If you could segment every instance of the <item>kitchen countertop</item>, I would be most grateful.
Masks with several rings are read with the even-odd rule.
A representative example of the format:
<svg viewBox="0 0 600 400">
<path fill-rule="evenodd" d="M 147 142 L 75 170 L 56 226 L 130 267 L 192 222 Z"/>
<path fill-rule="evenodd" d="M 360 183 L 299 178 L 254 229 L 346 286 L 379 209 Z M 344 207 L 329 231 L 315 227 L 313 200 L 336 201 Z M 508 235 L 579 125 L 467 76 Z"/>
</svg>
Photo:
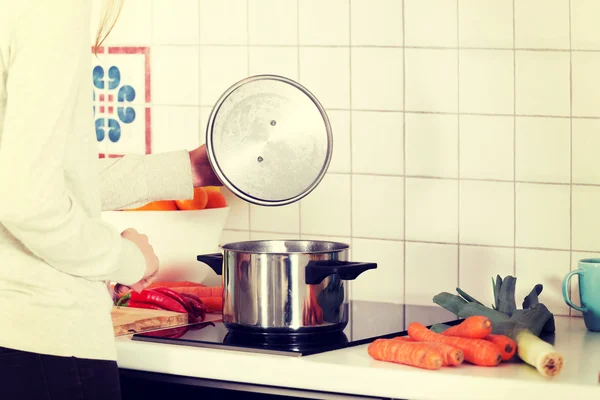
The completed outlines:
<svg viewBox="0 0 600 400">
<path fill-rule="evenodd" d="M 587 332 L 582 317 L 556 317 L 554 345 L 564 356 L 565 364 L 561 374 L 553 378 L 544 378 L 532 367 L 521 362 L 506 362 L 496 367 L 481 367 L 464 364 L 457 367 L 445 367 L 435 372 L 407 366 L 373 360 L 367 353 L 368 344 L 304 357 L 291 357 L 215 349 L 133 341 L 127 336 L 117 337 L 118 361 L 120 368 L 173 375 L 239 383 L 301 389 L 310 391 L 369 396 L 377 398 L 410 399 L 513 399 L 537 397 L 547 399 L 600 399 L 600 333 Z"/>
</svg>

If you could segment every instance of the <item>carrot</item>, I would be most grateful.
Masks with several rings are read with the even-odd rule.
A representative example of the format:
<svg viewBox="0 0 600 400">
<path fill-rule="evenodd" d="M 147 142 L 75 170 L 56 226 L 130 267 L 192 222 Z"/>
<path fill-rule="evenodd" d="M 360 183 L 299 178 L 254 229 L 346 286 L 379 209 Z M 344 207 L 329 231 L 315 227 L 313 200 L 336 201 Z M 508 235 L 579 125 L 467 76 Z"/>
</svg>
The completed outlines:
<svg viewBox="0 0 600 400">
<path fill-rule="evenodd" d="M 516 352 L 517 348 L 516 342 L 507 336 L 498 334 L 491 334 L 484 338 L 484 339 L 496 344 L 499 348 L 502 354 L 502 359 L 506 361 L 512 358 Z"/>
<path fill-rule="evenodd" d="M 442 356 L 443 360 L 443 366 L 447 366 L 460 365 L 464 360 L 464 356 L 463 351 L 453 346 L 442 343 L 436 342 L 421 342 L 425 343 L 432 348 L 440 352 Z M 399 336 L 392 339 L 395 340 L 404 341 L 407 342 L 418 342 L 407 336 Z"/>
<path fill-rule="evenodd" d="M 481 366 L 496 366 L 502 361 L 502 354 L 497 345 L 489 341 L 481 339 L 474 339 L 458 337 L 446 336 L 436 333 L 428 329 L 423 324 L 416 322 L 412 322 L 408 328 L 408 333 L 411 338 L 420 342 L 438 342 L 448 344 L 461 350 L 464 355 L 464 360 L 470 363 Z"/>
<path fill-rule="evenodd" d="M 410 342 L 402 340 L 384 339 L 377 339 L 368 346 L 368 354 L 375 360 L 407 365 L 425 369 L 436 370 L 442 367 L 443 363 L 443 359 L 440 353 L 424 343 L 414 342 Z"/>
<path fill-rule="evenodd" d="M 475 339 L 483 339 L 492 333 L 492 323 L 486 316 L 475 315 L 467 318 L 460 323 L 445 330 L 441 333 L 442 335 Z"/>
<path fill-rule="evenodd" d="M 218 312 L 222 311 L 223 307 L 222 302 L 222 297 L 201 297 L 200 299 L 207 309 L 207 312 L 211 313 L 212 312 Z"/>
</svg>

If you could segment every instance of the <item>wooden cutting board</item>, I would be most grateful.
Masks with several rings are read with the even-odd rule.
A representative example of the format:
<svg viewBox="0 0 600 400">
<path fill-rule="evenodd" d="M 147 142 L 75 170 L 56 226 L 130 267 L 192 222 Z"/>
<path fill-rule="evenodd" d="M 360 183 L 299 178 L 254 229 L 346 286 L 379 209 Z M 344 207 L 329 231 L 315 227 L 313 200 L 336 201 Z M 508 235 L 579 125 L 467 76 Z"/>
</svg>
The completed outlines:
<svg viewBox="0 0 600 400">
<path fill-rule="evenodd" d="M 188 324 L 188 314 L 167 311 L 147 309 L 122 307 L 113 306 L 111 314 L 112 318 L 115 336 L 125 335 L 163 328 L 184 325 Z"/>
</svg>

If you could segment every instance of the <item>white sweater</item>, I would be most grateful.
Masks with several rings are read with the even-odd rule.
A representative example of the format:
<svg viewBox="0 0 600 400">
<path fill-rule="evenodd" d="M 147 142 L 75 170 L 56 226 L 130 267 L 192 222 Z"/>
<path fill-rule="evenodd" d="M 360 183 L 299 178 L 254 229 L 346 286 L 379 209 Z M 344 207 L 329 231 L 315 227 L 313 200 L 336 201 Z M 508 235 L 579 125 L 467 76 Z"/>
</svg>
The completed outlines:
<svg viewBox="0 0 600 400">
<path fill-rule="evenodd" d="M 114 360 L 116 356 L 110 311 L 112 305 L 105 281 L 133 284 L 141 278 L 146 267 L 142 254 L 132 242 L 121 238 L 119 231 L 101 219 L 101 211 L 141 205 L 157 199 L 189 199 L 194 195 L 189 154 L 186 150 L 156 155 L 130 155 L 120 159 L 99 159 L 93 121 L 90 36 L 91 0 L 0 0 L 0 342 L 0 346 L 55 355 Z"/>
</svg>

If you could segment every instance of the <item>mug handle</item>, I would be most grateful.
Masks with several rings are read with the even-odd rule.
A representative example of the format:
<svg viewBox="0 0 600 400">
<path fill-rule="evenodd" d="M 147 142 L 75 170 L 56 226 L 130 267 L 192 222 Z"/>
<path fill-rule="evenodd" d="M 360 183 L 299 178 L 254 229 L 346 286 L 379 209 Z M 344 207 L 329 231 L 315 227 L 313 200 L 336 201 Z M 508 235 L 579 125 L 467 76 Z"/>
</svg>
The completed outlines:
<svg viewBox="0 0 600 400">
<path fill-rule="evenodd" d="M 568 306 L 569 306 L 576 310 L 584 313 L 587 312 L 587 308 L 578 306 L 573 303 L 570 298 L 568 288 L 570 279 L 576 274 L 580 276 L 584 272 L 580 269 L 572 271 L 570 271 L 563 279 L 562 287 L 563 297 Z"/>
</svg>

